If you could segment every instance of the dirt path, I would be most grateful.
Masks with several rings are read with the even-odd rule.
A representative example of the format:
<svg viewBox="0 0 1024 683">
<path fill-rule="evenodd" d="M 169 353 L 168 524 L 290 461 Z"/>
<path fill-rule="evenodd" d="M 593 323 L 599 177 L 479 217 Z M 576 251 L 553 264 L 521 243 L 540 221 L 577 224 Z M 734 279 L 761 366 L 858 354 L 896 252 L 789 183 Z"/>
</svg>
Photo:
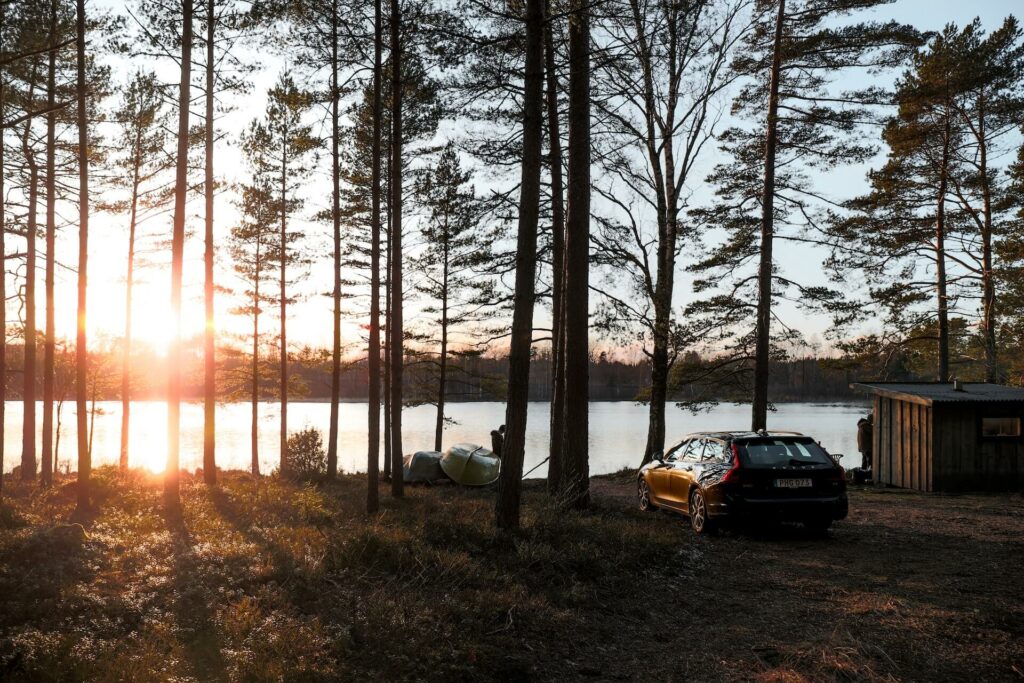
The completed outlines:
<svg viewBox="0 0 1024 683">
<path fill-rule="evenodd" d="M 863 489 L 851 492 L 851 515 L 823 539 L 812 538 L 796 527 L 758 534 L 728 532 L 714 538 L 696 537 L 688 528 L 684 517 L 656 513 L 651 521 L 679 538 L 679 574 L 650 589 L 641 613 L 643 626 L 628 654 L 598 666 L 605 676 L 639 680 L 637 667 L 643 666 L 653 680 L 807 680 L 830 679 L 881 680 L 1024 680 L 1024 499 L 1020 496 L 936 496 L 889 490 Z M 595 495 L 610 505 L 632 505 L 632 480 L 596 480 Z"/>
</svg>

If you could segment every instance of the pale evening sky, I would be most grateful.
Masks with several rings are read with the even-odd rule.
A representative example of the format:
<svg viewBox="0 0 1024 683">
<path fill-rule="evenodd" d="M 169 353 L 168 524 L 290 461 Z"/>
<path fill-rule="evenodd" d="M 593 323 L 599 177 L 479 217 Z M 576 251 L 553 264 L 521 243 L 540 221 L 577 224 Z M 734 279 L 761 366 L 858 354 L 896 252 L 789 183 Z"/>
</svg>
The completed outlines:
<svg viewBox="0 0 1024 683">
<path fill-rule="evenodd" d="M 120 336 L 124 318 L 123 299 L 127 221 L 126 216 L 94 213 L 91 219 L 89 323 L 92 343 L 100 344 Z M 329 224 L 301 220 L 310 238 L 308 246 L 316 258 L 302 287 L 304 298 L 291 309 L 289 337 L 297 344 L 328 346 L 331 333 L 329 292 L 330 272 Z M 949 21 L 962 25 L 977 15 L 990 31 L 1008 15 L 1024 7 L 1019 0 L 982 0 L 970 3 L 954 0 L 903 0 L 873 13 L 879 19 L 890 18 L 914 24 L 922 29 L 937 30 Z M 253 78 L 253 92 L 235 103 L 237 109 L 218 124 L 231 134 L 216 149 L 218 178 L 229 183 L 243 181 L 246 173 L 236 146 L 237 134 L 250 118 L 263 112 L 265 90 L 285 65 L 280 57 L 263 58 L 263 70 Z M 171 330 L 168 313 L 169 274 L 165 267 L 150 267 L 140 271 L 134 312 L 136 335 L 160 348 Z M 187 334 L 198 334 L 202 328 L 202 199 L 198 196 L 190 198 L 188 219 L 193 235 L 186 246 L 186 313 L 184 325 Z M 228 289 L 236 286 L 225 248 L 226 238 L 237 215 L 231 192 L 220 195 L 217 201 L 218 281 Z M 74 277 L 68 269 L 60 271 L 57 298 L 58 333 L 67 336 L 74 330 Z M 847 169 L 819 179 L 823 191 L 836 198 L 851 196 L 864 188 L 864 168 Z M 794 249 L 788 246 L 777 254 L 783 268 L 803 275 L 817 271 L 823 255 L 812 248 Z M 802 330 L 811 341 L 820 340 L 829 323 L 824 317 L 802 314 L 783 301 L 778 310 L 787 323 Z M 328 164 L 325 156 L 321 160 L 319 177 L 309 188 L 306 217 L 327 206 L 329 199 Z M 230 295 L 219 295 L 218 307 L 219 329 L 228 333 L 244 331 L 245 325 L 229 313 L 238 302 Z M 72 225 L 58 238 L 58 259 L 72 265 L 77 249 L 77 236 Z M 692 296 L 689 278 L 680 272 L 675 303 L 682 307 Z M 354 321 L 346 324 L 346 341 L 358 351 L 358 324 Z M 167 233 L 170 219 L 158 220 L 144 230 Z M 169 80 L 175 76 L 170 63 L 152 67 Z M 125 4 L 110 0 L 101 0 L 98 5 L 119 9 Z M 538 313 L 538 326 L 547 323 L 547 311 Z M 135 66 L 116 65 L 122 79 L 126 69 Z M 705 168 L 713 166 L 715 155 L 709 155 Z M 37 317 L 42 325 L 42 296 Z M 699 197 L 705 190 L 697 185 L 694 196 Z M 199 102 L 192 111 L 202 111 Z"/>
</svg>

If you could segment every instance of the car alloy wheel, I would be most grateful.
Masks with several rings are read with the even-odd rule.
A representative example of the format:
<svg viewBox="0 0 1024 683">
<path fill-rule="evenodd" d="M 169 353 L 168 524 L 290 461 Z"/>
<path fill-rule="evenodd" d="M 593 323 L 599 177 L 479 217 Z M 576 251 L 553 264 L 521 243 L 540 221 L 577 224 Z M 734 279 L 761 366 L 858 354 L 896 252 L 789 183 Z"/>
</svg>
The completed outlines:
<svg viewBox="0 0 1024 683">
<path fill-rule="evenodd" d="M 695 491 L 691 496 L 689 513 L 692 527 L 696 533 L 703 533 L 706 529 L 708 524 L 706 503 L 701 491 Z"/>
<path fill-rule="evenodd" d="M 638 482 L 638 498 L 639 508 L 643 511 L 649 511 L 653 509 L 650 496 L 650 487 L 644 479 L 640 478 Z"/>
</svg>

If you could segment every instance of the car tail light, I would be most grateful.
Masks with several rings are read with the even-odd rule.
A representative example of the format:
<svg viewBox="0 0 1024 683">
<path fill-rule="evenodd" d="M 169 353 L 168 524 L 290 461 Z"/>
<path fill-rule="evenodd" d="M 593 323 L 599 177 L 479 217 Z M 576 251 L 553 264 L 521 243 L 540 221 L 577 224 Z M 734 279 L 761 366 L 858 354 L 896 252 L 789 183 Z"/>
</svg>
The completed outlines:
<svg viewBox="0 0 1024 683">
<path fill-rule="evenodd" d="M 721 481 L 721 483 L 740 483 L 741 468 L 739 451 L 737 446 L 734 442 L 731 446 L 733 457 L 732 466 L 724 476 Z"/>
<path fill-rule="evenodd" d="M 837 465 L 831 469 L 831 471 L 827 474 L 826 479 L 830 481 L 841 482 L 846 482 L 846 475 L 845 471 L 842 467 Z"/>
</svg>

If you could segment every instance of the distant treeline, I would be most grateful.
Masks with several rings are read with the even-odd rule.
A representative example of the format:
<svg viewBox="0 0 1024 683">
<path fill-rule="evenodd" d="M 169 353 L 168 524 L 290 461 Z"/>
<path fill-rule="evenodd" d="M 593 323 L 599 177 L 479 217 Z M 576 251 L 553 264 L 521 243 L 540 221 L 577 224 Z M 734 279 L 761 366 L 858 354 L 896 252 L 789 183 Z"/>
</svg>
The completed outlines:
<svg viewBox="0 0 1024 683">
<path fill-rule="evenodd" d="M 850 383 L 866 377 L 849 363 L 830 358 L 803 357 L 772 362 L 769 389 L 773 401 L 854 400 L 861 396 L 848 388 Z M 602 353 L 592 357 L 590 367 L 590 400 L 595 401 L 642 401 L 648 397 L 651 372 L 649 362 L 615 360 Z M 507 357 L 471 355 L 461 358 L 458 368 L 451 369 L 446 397 L 448 401 L 501 401 L 506 397 Z M 328 400 L 330 396 L 330 357 L 325 351 L 307 350 L 294 354 L 290 363 L 290 395 L 297 400 Z M 132 361 L 132 396 L 139 400 L 158 400 L 164 397 L 165 358 L 145 350 L 134 353 Z M 91 353 L 89 396 L 100 400 L 120 399 L 119 350 Z M 430 356 L 408 357 L 404 381 L 408 403 L 433 403 L 437 398 L 431 394 L 437 383 Z M 724 383 L 711 387 L 675 382 L 670 392 L 670 400 L 681 402 L 697 400 L 745 400 L 747 396 Z M 218 395 L 221 400 L 243 400 L 236 377 L 250 362 L 248 355 L 220 354 Z M 551 399 L 552 363 L 547 350 L 538 352 L 530 367 L 530 400 L 547 401 Z M 342 370 L 340 394 L 341 400 L 366 400 L 368 393 L 365 360 L 348 363 Z M 186 354 L 184 397 L 189 400 L 202 399 L 202 358 L 198 353 Z M 23 346 L 8 346 L 8 400 L 22 399 L 21 367 L 23 360 Z M 57 399 L 73 396 L 72 355 L 58 356 L 55 370 Z M 278 374 L 275 360 L 266 360 L 263 392 L 267 400 L 275 400 L 278 389 L 274 379 Z M 691 355 L 687 362 L 697 362 Z"/>
</svg>

